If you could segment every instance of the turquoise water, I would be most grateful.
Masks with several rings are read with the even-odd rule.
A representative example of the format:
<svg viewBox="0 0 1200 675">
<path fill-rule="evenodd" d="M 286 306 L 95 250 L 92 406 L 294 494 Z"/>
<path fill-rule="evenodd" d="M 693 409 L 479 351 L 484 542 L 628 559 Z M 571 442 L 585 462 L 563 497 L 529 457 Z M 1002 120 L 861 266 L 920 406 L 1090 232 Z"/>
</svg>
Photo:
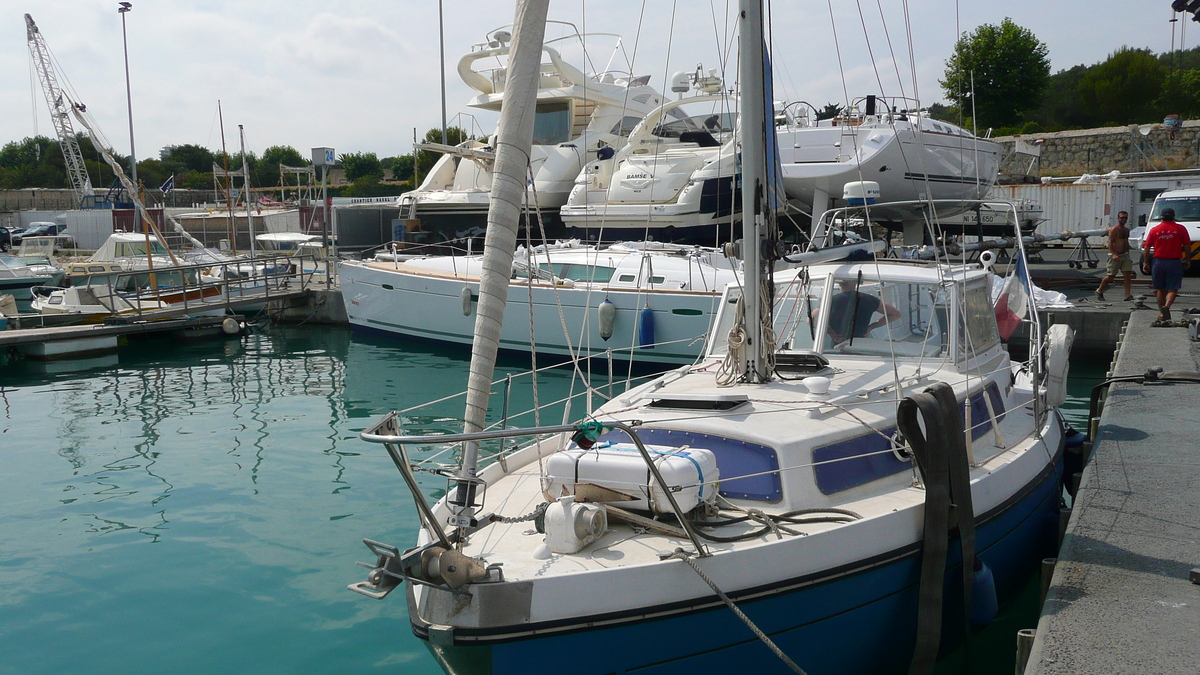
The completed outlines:
<svg viewBox="0 0 1200 675">
<path fill-rule="evenodd" d="M 441 672 L 408 627 L 403 596 L 375 602 L 344 589 L 364 577 L 355 560 L 374 561 L 360 542 L 363 536 L 407 546 L 418 524 L 404 486 L 382 447 L 358 441 L 356 434 L 381 413 L 457 392 L 464 384 L 465 361 L 454 352 L 350 336 L 346 329 L 283 328 L 238 340 L 180 346 L 163 340 L 127 346 L 117 356 L 90 362 L 47 364 L 19 362 L 0 368 L 0 496 L 0 673 L 242 672 Z M 543 395 L 562 395 L 568 375 L 554 372 L 540 382 Z M 418 420 L 426 430 L 454 428 L 454 418 L 429 416 Z M 433 494 L 444 480 L 423 473 Z M 439 409 L 448 415 L 461 415 L 461 402 Z"/>
<path fill-rule="evenodd" d="M 110 358 L 51 364 L 19 361 L 0 367 L 0 647 L 0 673 L 208 673 L 441 672 L 409 628 L 402 596 L 376 602 L 344 590 L 366 572 L 353 563 L 369 559 L 363 536 L 407 547 L 418 524 L 400 477 L 381 447 L 358 441 L 357 433 L 382 413 L 459 392 L 465 382 L 466 362 L 462 352 L 355 335 L 341 328 L 292 326 L 233 340 L 182 345 L 163 340 L 132 343 Z M 1011 672 L 1015 629 L 1032 626 L 1037 612 L 1015 606 L 1004 611 L 1014 622 L 989 658 L 971 658 L 971 673 Z M 454 400 L 410 420 L 409 431 L 455 430 L 463 405 Z M 569 371 L 554 371 L 538 382 L 542 402 L 560 398 L 571 388 Z M 1071 385 L 1086 409 L 1086 388 L 1101 375 L 1074 370 Z M 532 400 L 528 385 L 517 383 L 512 408 L 525 410 Z M 443 489 L 445 480 L 424 472 L 422 482 L 433 497 Z M 525 370 L 527 362 L 502 363 L 502 373 Z M 548 410 L 543 423 L 558 423 L 562 409 Z"/>
</svg>

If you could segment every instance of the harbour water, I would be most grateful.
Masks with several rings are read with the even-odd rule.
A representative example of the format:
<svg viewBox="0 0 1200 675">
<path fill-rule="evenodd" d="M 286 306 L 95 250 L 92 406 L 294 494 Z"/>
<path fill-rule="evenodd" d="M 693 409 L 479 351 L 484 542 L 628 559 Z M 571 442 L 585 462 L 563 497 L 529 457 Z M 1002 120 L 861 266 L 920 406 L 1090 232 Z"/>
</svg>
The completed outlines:
<svg viewBox="0 0 1200 675">
<path fill-rule="evenodd" d="M 457 393 L 464 387 L 467 362 L 464 351 L 351 334 L 346 328 L 304 326 L 270 329 L 241 339 L 181 345 L 164 340 L 134 343 L 103 359 L 43 364 L 24 360 L 0 367 L 0 656 L 0 673 L 388 672 L 417 674 L 442 672 L 409 629 L 402 597 L 375 602 L 344 589 L 364 576 L 354 561 L 369 559 L 363 536 L 404 547 L 413 541 L 418 521 L 398 474 L 381 447 L 360 442 L 356 434 L 382 413 Z M 1036 578 L 1022 601 L 1017 602 L 964 653 L 953 655 L 941 671 L 981 673 L 1011 673 L 1016 630 L 1036 623 Z M 407 418 L 409 432 L 460 429 L 461 398 Z M 1078 428 L 1086 416 L 1087 393 L 1103 372 L 1081 364 L 1073 367 L 1068 414 Z M 557 401 L 571 389 L 572 372 L 559 368 L 538 378 L 539 401 Z M 534 400 L 527 379 L 513 386 L 511 410 L 526 410 Z M 429 495 L 439 496 L 445 479 L 421 473 Z M 527 361 L 501 362 L 501 373 L 527 370 Z M 542 421 L 558 423 L 562 407 L 550 407 Z"/>
</svg>

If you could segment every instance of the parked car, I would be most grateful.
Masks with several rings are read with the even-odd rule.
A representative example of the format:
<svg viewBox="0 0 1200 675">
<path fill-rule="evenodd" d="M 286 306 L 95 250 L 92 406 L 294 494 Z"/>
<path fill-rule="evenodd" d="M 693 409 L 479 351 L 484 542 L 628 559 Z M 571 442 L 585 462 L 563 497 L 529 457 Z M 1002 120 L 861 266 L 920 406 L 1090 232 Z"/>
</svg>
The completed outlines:
<svg viewBox="0 0 1200 675">
<path fill-rule="evenodd" d="M 0 252 L 8 251 L 12 245 L 12 229 L 7 227 L 0 226 Z"/>
<path fill-rule="evenodd" d="M 14 246 L 19 245 L 23 237 L 42 236 L 56 236 L 65 231 L 66 227 L 60 227 L 59 224 L 52 222 L 33 222 L 27 228 L 12 233 L 10 237 L 10 244 Z"/>
</svg>

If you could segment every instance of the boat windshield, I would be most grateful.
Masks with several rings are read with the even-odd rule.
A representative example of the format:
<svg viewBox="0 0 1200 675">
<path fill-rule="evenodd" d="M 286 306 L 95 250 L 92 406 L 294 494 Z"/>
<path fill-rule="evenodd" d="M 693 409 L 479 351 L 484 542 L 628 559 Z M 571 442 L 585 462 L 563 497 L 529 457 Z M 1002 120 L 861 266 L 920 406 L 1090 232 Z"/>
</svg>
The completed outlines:
<svg viewBox="0 0 1200 675">
<path fill-rule="evenodd" d="M 864 280 L 860 278 L 835 278 L 833 292 L 825 309 L 822 351 L 829 354 L 911 357 L 932 357 L 945 355 L 950 341 L 949 321 L 950 294 L 948 289 L 937 284 L 906 282 Z M 995 331 L 994 317 L 991 326 Z"/>
<path fill-rule="evenodd" d="M 0 255 L 0 269 L 17 270 L 23 270 L 26 268 L 26 264 L 21 260 L 15 257 L 6 255 Z"/>
<path fill-rule="evenodd" d="M 537 104 L 534 126 L 533 143 L 540 145 L 554 145 L 569 141 L 571 133 L 571 124 L 570 103 L 566 101 L 552 101 Z"/>
<path fill-rule="evenodd" d="M 781 350 L 813 350 L 816 340 L 816 327 L 814 319 L 818 316 L 824 294 L 825 282 L 822 278 L 805 282 L 798 277 L 799 284 L 795 291 L 783 290 L 782 299 L 775 307 L 774 322 L 778 345 Z"/>
<path fill-rule="evenodd" d="M 1000 339 L 989 287 L 986 282 L 980 281 L 966 287 L 962 304 L 963 312 L 960 320 L 958 353 L 959 359 L 968 359 L 987 351 L 999 343 Z"/>
<path fill-rule="evenodd" d="M 683 133 L 705 131 L 711 134 L 732 133 L 737 114 L 729 112 L 723 113 L 703 114 L 665 122 L 654 129 L 654 135 L 665 138 L 678 138 Z"/>
</svg>

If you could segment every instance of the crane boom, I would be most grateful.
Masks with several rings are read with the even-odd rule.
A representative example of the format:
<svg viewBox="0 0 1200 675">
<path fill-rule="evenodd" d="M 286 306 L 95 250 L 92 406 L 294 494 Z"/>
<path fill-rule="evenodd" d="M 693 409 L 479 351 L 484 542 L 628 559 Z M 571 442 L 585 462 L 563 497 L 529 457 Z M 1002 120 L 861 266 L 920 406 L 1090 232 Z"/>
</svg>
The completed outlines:
<svg viewBox="0 0 1200 675">
<path fill-rule="evenodd" d="M 70 108 L 72 103 L 63 93 L 58 83 L 44 39 L 30 14 L 25 14 L 28 46 L 48 103 L 51 119 L 57 134 L 64 157 L 66 169 L 78 204 L 84 206 L 85 199 L 93 196 L 94 192 L 71 121 Z"/>
</svg>

